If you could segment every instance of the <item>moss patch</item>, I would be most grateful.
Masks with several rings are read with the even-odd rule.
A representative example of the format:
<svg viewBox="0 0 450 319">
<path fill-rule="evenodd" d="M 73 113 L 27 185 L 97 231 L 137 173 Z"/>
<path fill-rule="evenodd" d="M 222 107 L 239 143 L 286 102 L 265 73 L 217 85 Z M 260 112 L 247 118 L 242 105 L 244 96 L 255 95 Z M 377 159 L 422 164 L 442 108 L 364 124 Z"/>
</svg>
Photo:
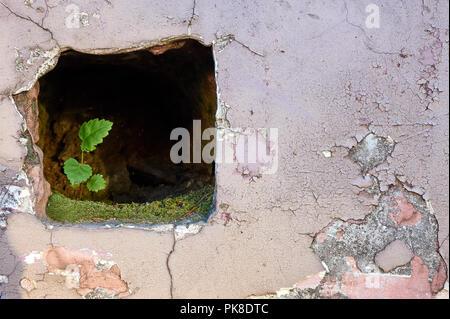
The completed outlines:
<svg viewBox="0 0 450 319">
<path fill-rule="evenodd" d="M 198 221 L 205 218 L 209 213 L 211 209 L 213 201 L 214 186 L 209 185 L 200 189 L 180 196 L 167 198 L 160 201 L 155 201 L 147 203 L 115 204 L 109 204 L 100 202 L 72 200 L 57 192 L 50 196 L 47 208 L 47 215 L 55 221 L 72 223 L 91 222 L 118 221 L 130 223 L 168 223 L 175 222 L 188 217 L 193 221 Z"/>
</svg>

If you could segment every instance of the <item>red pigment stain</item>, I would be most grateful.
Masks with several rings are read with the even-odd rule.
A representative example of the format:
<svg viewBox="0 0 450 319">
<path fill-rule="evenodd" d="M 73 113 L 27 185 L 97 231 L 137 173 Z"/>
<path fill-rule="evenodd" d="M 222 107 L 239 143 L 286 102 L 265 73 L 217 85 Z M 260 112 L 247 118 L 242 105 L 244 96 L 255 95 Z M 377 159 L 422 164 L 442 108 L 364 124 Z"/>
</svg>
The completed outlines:
<svg viewBox="0 0 450 319">
<path fill-rule="evenodd" d="M 435 294 L 439 292 L 444 286 L 447 279 L 447 271 L 445 263 L 441 257 L 438 270 L 432 280 L 431 287 L 432 293 Z"/>
<path fill-rule="evenodd" d="M 416 256 L 411 260 L 412 270 L 412 276 L 406 276 L 388 275 L 372 273 L 369 274 L 363 273 L 357 268 L 355 259 L 352 257 L 347 257 L 347 262 L 352 270 L 344 274 L 339 282 L 331 280 L 325 283 L 321 295 L 328 297 L 332 297 L 339 293 L 351 298 L 360 299 L 428 299 L 432 298 L 432 291 L 431 284 L 428 280 L 428 276 L 429 270 L 420 257 Z"/>
<path fill-rule="evenodd" d="M 395 197 L 396 205 L 395 212 L 388 214 L 388 218 L 394 221 L 397 226 L 412 226 L 417 224 L 421 221 L 421 216 L 420 212 L 414 210 L 414 208 L 412 204 L 408 202 L 407 198 L 403 195 L 404 196 L 399 196 Z"/>
<path fill-rule="evenodd" d="M 329 236 L 325 233 L 321 232 L 322 233 L 317 234 L 316 238 L 318 242 L 318 243 L 322 243 L 326 241 L 328 237 Z"/>
<path fill-rule="evenodd" d="M 356 299 L 429 299 L 443 288 L 446 278 L 446 268 L 442 260 L 438 271 L 430 284 L 428 279 L 429 269 L 418 255 L 411 260 L 412 272 L 411 276 L 389 275 L 377 273 L 363 273 L 359 270 L 353 257 L 347 257 L 346 261 L 351 269 L 343 275 L 341 281 L 334 277 L 327 277 L 323 282 L 323 274 L 320 273 L 306 278 L 295 285 L 298 289 L 316 288 L 322 283 L 320 294 L 325 297 L 334 298 L 338 298 L 340 294 Z"/>
</svg>

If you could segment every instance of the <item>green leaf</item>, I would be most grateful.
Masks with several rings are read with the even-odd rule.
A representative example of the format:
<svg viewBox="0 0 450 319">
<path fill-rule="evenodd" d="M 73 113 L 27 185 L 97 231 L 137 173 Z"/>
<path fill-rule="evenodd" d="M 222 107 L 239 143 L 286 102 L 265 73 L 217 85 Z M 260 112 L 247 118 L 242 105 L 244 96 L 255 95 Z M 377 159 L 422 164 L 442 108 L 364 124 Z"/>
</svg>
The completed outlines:
<svg viewBox="0 0 450 319">
<path fill-rule="evenodd" d="M 113 123 L 107 120 L 94 119 L 83 123 L 79 131 L 79 137 L 82 141 L 81 150 L 86 152 L 90 152 L 96 149 L 96 145 L 97 145 L 103 142 L 103 138 L 107 136 L 112 127 Z"/>
<path fill-rule="evenodd" d="M 84 182 L 89 179 L 89 178 L 92 174 L 92 167 L 87 164 L 83 164 L 79 163 L 76 159 L 72 158 L 70 158 L 64 162 L 64 172 L 68 178 L 72 186 L 83 183 Z"/>
<path fill-rule="evenodd" d="M 94 174 L 87 184 L 87 189 L 88 187 L 89 191 L 97 192 L 106 188 L 106 183 L 102 175 L 98 174 Z"/>
</svg>

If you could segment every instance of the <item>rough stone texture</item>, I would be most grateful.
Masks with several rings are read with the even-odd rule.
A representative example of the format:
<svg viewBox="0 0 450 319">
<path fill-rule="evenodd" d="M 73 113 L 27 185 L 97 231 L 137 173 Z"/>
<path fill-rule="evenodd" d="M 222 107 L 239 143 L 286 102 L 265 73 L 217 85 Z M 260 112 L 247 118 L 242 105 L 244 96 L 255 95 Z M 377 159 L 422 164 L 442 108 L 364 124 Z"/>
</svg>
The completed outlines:
<svg viewBox="0 0 450 319">
<path fill-rule="evenodd" d="M 24 160 L 24 169 L 32 185 L 36 202 L 35 210 L 37 215 L 41 217 L 45 217 L 45 211 L 48 197 L 51 192 L 49 183 L 44 179 L 43 170 L 43 154 L 41 149 L 36 144 L 39 140 L 39 110 L 38 106 L 39 82 L 30 90 L 19 94 L 15 96 L 15 102 L 17 109 L 24 119 L 24 125 L 28 128 L 21 133 L 21 143 L 26 147 L 26 154 Z"/>
<path fill-rule="evenodd" d="M 382 138 L 377 136 L 373 134 L 368 134 L 365 138 L 349 151 L 349 157 L 353 160 L 358 163 L 363 173 L 364 174 L 371 169 L 384 162 L 394 149 L 395 143 L 390 137 L 386 138 Z"/>
<path fill-rule="evenodd" d="M 364 220 L 334 221 L 318 234 L 313 241 L 312 248 L 326 265 L 331 275 L 339 276 L 348 271 L 348 257 L 355 258 L 357 268 L 364 273 L 380 272 L 375 257 L 396 240 L 402 240 L 416 257 L 417 255 L 429 271 L 429 280 L 435 280 L 439 281 L 437 292 L 443 288 L 446 278 L 440 279 L 441 273 L 447 273 L 441 267 L 445 267 L 445 263 L 439 253 L 439 247 L 437 237 L 438 225 L 435 216 L 431 213 L 424 200 L 416 194 L 407 191 L 398 186 L 394 187 L 380 197 L 380 203 Z M 402 214 L 406 209 L 408 213 L 414 211 L 420 218 L 413 223 L 400 224 L 390 216 Z M 401 274 L 412 274 L 411 264 L 397 271 Z"/>
<path fill-rule="evenodd" d="M 338 272 L 341 277 L 335 280 L 329 273 L 313 296 L 368 297 L 431 297 L 444 285 L 446 269 L 439 252 L 448 264 L 449 153 L 448 132 L 448 1 L 380 1 L 381 29 L 367 29 L 364 24 L 367 15 L 364 3 L 341 0 L 323 2 L 289 1 L 246 3 L 196 0 L 150 2 L 143 0 L 125 1 L 37 0 L 28 6 L 21 1 L 0 0 L 0 13 L 0 44 L 0 185 L 7 185 L 4 193 L 19 210 L 0 200 L 0 208 L 9 214 L 7 230 L 1 230 L 0 275 L 8 276 L 8 283 L 0 283 L 1 297 L 78 296 L 64 290 L 64 279 L 48 275 L 29 294 L 19 284 L 28 265 L 19 258 L 34 251 L 46 251 L 50 242 L 74 250 L 85 248 L 111 253 L 120 268 L 122 276 L 137 297 L 241 297 L 275 291 L 323 269 L 310 248 L 310 235 L 314 237 L 313 249 L 331 272 Z M 171 231 L 163 234 L 127 229 L 95 230 L 57 226 L 51 233 L 34 217 L 14 213 L 26 210 L 22 199 L 16 200 L 27 184 L 17 185 L 28 149 L 20 141 L 24 122 L 10 95 L 31 89 L 36 79 L 54 66 L 60 51 L 68 48 L 91 53 L 111 53 L 164 44 L 171 38 L 189 36 L 214 45 L 219 99 L 218 128 L 279 127 L 278 172 L 250 181 L 239 173 L 235 164 L 216 165 L 217 209 L 215 214 L 199 233 L 176 242 Z M 398 268 L 398 273 L 380 274 L 373 261 L 374 255 L 395 239 L 404 239 L 415 255 L 409 266 Z M 396 146 L 378 150 L 382 156 L 367 157 L 362 167 L 349 156 L 371 134 L 384 141 L 392 139 Z M 369 296 L 360 280 L 372 281 L 374 275 L 383 283 Z M 76 28 L 66 28 L 71 4 L 79 5 L 78 21 L 69 20 Z M 364 235 L 370 250 L 357 246 Z M 36 207 L 36 190 L 28 196 Z M 107 296 L 97 289 L 93 295 Z M 335 290 L 340 280 L 344 289 Z M 402 194 L 414 208 L 405 203 Z M 340 234 L 337 226 L 345 228 Z"/>
</svg>

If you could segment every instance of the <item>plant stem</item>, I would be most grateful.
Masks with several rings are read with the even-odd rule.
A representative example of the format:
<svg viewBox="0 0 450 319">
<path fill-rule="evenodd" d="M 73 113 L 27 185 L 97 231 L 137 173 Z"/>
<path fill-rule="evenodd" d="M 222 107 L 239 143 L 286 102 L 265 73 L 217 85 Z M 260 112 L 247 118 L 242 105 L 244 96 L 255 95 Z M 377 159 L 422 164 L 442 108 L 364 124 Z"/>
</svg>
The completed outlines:
<svg viewBox="0 0 450 319">
<path fill-rule="evenodd" d="M 81 182 L 80 187 L 80 195 L 79 197 L 81 201 L 82 199 L 83 185 Z M 82 151 L 81 158 L 81 164 L 84 164 L 84 151 Z"/>
<path fill-rule="evenodd" d="M 207 193 L 203 196 L 202 196 L 200 200 L 192 207 L 190 211 L 183 215 L 180 219 L 182 219 L 188 216 L 197 208 L 198 208 L 198 206 L 207 196 L 211 194 L 212 193 Z"/>
</svg>

